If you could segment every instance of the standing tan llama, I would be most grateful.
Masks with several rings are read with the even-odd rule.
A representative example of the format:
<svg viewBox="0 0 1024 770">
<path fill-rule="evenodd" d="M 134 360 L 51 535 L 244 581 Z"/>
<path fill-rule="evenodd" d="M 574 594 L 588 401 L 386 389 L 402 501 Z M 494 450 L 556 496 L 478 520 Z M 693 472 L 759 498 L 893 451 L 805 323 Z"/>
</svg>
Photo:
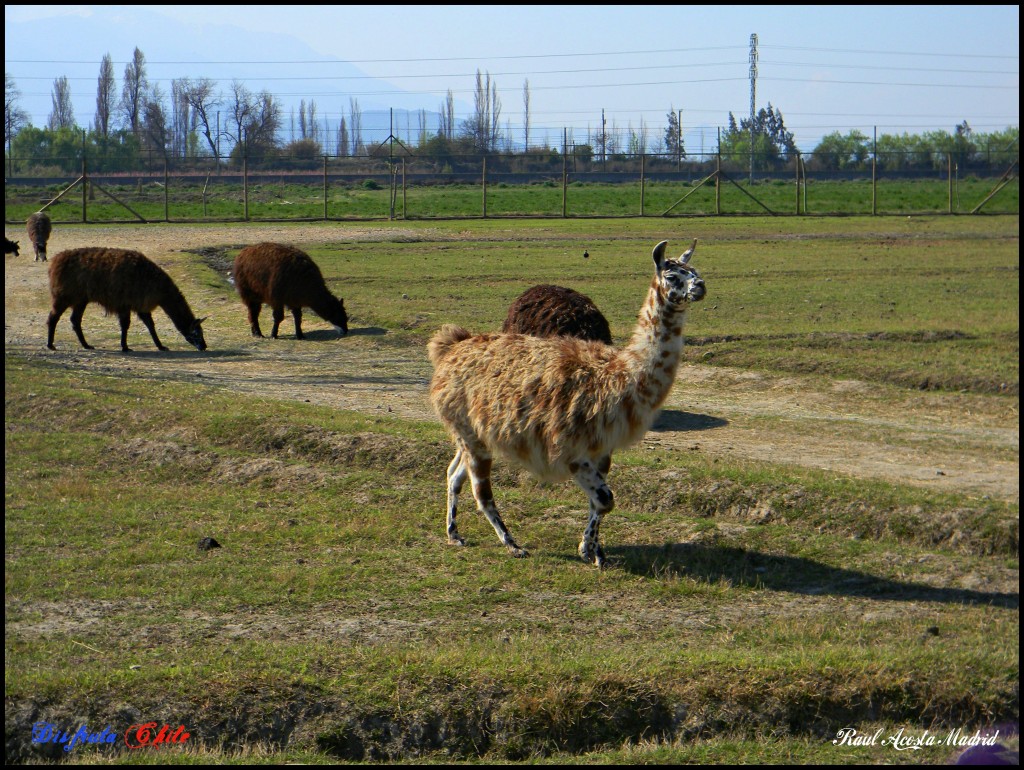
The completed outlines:
<svg viewBox="0 0 1024 770">
<path fill-rule="evenodd" d="M 478 506 L 512 555 L 521 558 L 529 554 L 512 539 L 495 506 L 489 479 L 494 454 L 499 454 L 524 466 L 542 480 L 574 479 L 590 498 L 589 518 L 579 548 L 580 557 L 601 567 L 606 561 L 598 537 L 602 516 L 613 509 L 614 497 L 606 481 L 613 451 L 636 443 L 645 435 L 673 384 L 683 346 L 682 329 L 689 304 L 705 298 L 705 283 L 689 264 L 696 242 L 678 259 L 665 258 L 667 240 L 653 248 L 655 274 L 632 337 L 623 348 L 566 337 L 541 338 L 519 334 L 483 334 L 474 336 L 458 326 L 446 325 L 431 339 L 427 349 L 435 370 L 429 393 L 435 410 L 454 440 L 456 454 L 448 467 L 447 532 L 449 544 L 465 545 L 455 525 L 458 497 L 468 477 Z"/>
</svg>

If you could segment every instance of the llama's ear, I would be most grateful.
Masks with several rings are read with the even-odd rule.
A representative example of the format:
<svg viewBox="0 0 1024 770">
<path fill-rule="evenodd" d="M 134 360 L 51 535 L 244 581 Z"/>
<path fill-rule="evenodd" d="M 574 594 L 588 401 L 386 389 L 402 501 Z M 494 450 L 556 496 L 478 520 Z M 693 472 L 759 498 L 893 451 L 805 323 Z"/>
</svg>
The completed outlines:
<svg viewBox="0 0 1024 770">
<path fill-rule="evenodd" d="M 680 261 L 684 264 L 688 263 L 694 252 L 697 244 L 697 238 L 694 238 L 691 248 L 684 252 L 680 257 Z"/>
<path fill-rule="evenodd" d="M 653 249 L 653 258 L 656 268 L 656 273 L 660 276 L 663 270 L 665 258 L 665 253 L 668 241 L 662 241 Z"/>
</svg>

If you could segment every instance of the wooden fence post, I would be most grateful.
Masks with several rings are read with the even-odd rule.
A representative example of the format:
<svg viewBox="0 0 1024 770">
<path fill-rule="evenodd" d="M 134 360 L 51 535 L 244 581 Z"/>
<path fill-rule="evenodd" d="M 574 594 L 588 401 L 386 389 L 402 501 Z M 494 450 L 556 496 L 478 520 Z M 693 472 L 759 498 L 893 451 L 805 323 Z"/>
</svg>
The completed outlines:
<svg viewBox="0 0 1024 770">
<path fill-rule="evenodd" d="M 88 186 L 87 161 L 85 153 L 83 151 L 82 162 L 82 180 L 83 184 L 82 191 L 82 222 L 87 223 L 87 190 Z"/>
<path fill-rule="evenodd" d="M 872 180 L 872 214 L 873 216 L 877 215 L 877 162 L 875 157 L 872 157 L 871 169 L 872 173 L 871 182 Z"/>
<path fill-rule="evenodd" d="M 875 126 L 873 134 L 872 167 L 872 216 L 877 215 L 877 126 Z"/>
<path fill-rule="evenodd" d="M 715 211 L 716 215 L 721 215 L 721 155 L 720 150 L 716 155 L 715 193 Z"/>
<path fill-rule="evenodd" d="M 795 206 L 795 214 L 800 215 L 800 154 L 797 152 L 795 160 L 795 183 L 796 181 L 795 190 L 796 197 Z"/>
<path fill-rule="evenodd" d="M 802 193 L 803 211 L 804 215 L 808 215 L 807 198 L 807 190 L 806 165 L 800 155 L 800 162 L 802 181 Z"/>
<path fill-rule="evenodd" d="M 954 185 L 954 177 L 953 170 L 954 166 L 953 162 L 952 153 L 947 153 L 947 166 L 948 188 L 948 213 L 953 214 Z"/>
<path fill-rule="evenodd" d="M 567 187 L 568 169 L 566 152 L 567 148 L 566 143 L 567 140 L 564 139 L 563 144 L 563 152 L 562 156 L 563 160 L 562 175 L 562 217 L 567 218 Z"/>
<path fill-rule="evenodd" d="M 640 169 L 640 216 L 644 217 L 645 191 L 645 153 L 641 153 L 640 160 L 641 160 Z"/>
</svg>

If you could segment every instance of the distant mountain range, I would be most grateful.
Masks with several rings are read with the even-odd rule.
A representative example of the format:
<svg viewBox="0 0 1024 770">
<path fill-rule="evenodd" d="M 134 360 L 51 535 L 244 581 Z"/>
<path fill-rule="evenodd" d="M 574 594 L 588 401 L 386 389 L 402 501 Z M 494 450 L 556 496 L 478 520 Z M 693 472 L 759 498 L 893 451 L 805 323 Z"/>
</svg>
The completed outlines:
<svg viewBox="0 0 1024 770">
<path fill-rule="evenodd" d="M 370 77 L 355 65 L 319 54 L 300 40 L 285 34 L 253 33 L 231 25 L 188 25 L 138 7 L 92 6 L 91 16 L 70 15 L 29 22 L 5 22 L 5 69 L 21 93 L 20 104 L 36 127 L 45 126 L 52 109 L 53 81 L 61 75 L 69 78 L 76 121 L 82 128 L 92 126 L 100 64 L 105 53 L 112 57 L 119 96 L 125 67 L 137 46 L 146 58 L 149 81 L 158 84 L 166 97 L 170 92 L 170 81 L 186 77 L 214 79 L 226 94 L 233 80 L 240 80 L 254 94 L 266 89 L 277 96 L 284 113 L 285 141 L 290 141 L 291 118 L 298 115 L 301 101 L 316 103 L 318 122 L 328 130 L 327 151 L 332 151 L 342 115 L 351 129 L 350 99 L 358 99 L 364 143 L 381 142 L 392 132 L 400 141 L 416 143 L 420 128 L 420 111 L 426 111 L 426 128 L 431 135 L 437 130 L 444 93 L 435 97 L 409 93 L 386 81 Z M 317 66 L 317 77 L 331 77 L 316 82 L 316 93 L 307 96 L 296 93 L 309 85 L 280 79 L 308 75 L 310 66 L 278 62 L 332 62 L 330 67 Z M 472 108 L 456 103 L 456 111 L 464 115 Z M 191 62 L 232 62 L 225 64 L 195 64 Z"/>
</svg>

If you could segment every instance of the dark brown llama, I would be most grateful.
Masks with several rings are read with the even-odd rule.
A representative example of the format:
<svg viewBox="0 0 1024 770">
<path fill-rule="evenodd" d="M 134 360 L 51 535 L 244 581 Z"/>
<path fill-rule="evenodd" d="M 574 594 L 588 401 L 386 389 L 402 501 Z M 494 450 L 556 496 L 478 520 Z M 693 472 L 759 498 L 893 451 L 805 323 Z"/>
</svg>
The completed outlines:
<svg viewBox="0 0 1024 770">
<path fill-rule="evenodd" d="M 52 229 L 52 224 L 49 216 L 44 212 L 37 212 L 30 215 L 26 222 L 26 228 L 30 241 L 33 245 L 35 253 L 35 261 L 47 261 L 47 245 Z"/>
<path fill-rule="evenodd" d="M 342 336 L 348 333 L 348 319 L 343 300 L 334 296 L 328 289 L 318 265 L 304 252 L 291 246 L 277 243 L 261 243 L 243 248 L 236 257 L 233 270 L 233 278 L 238 292 L 248 311 L 252 336 L 263 337 L 258 317 L 265 302 L 271 307 L 273 319 L 271 337 L 277 338 L 286 305 L 293 314 L 297 339 L 305 338 L 301 328 L 302 307 L 308 307 L 319 316 L 336 327 Z"/>
<path fill-rule="evenodd" d="M 139 252 L 117 248 L 87 247 L 62 251 L 53 258 L 49 268 L 52 309 L 47 319 L 48 332 L 47 347 L 53 350 L 56 325 L 66 309 L 71 308 L 71 324 L 83 348 L 94 349 L 85 340 L 82 330 L 82 317 L 89 302 L 99 303 L 108 314 L 117 314 L 120 323 L 122 352 L 132 352 L 127 343 L 130 315 L 134 311 L 148 329 L 157 348 L 168 351 L 158 338 L 152 316 L 153 309 L 162 308 L 185 339 L 199 350 L 207 350 L 201 324 L 203 320 L 195 317 L 181 292 L 166 272 Z"/>
<path fill-rule="evenodd" d="M 683 345 L 682 329 L 689 304 L 705 298 L 705 283 L 688 263 L 697 241 L 678 259 L 665 258 L 666 242 L 658 243 L 653 252 L 655 274 L 631 339 L 624 348 L 566 337 L 542 338 L 517 334 L 483 334 L 474 336 L 458 326 L 446 325 L 431 339 L 427 349 L 435 369 L 430 390 L 432 405 L 453 439 L 456 453 L 448 467 L 447 533 L 449 544 L 465 544 L 456 527 L 457 499 L 468 477 L 478 506 L 511 554 L 517 557 L 528 555 L 511 537 L 495 506 L 489 477 L 495 453 L 519 463 L 543 480 L 574 479 L 589 497 L 591 513 L 578 550 L 583 559 L 602 567 L 606 560 L 598 539 L 601 517 L 613 508 L 614 497 L 606 482 L 614 450 L 634 444 L 644 436 L 673 385 Z"/>
<path fill-rule="evenodd" d="M 590 298 L 572 289 L 555 285 L 541 284 L 526 290 L 511 305 L 502 328 L 502 333 L 517 333 L 543 337 L 566 336 L 612 344 L 612 338 L 608 321 Z"/>
</svg>

